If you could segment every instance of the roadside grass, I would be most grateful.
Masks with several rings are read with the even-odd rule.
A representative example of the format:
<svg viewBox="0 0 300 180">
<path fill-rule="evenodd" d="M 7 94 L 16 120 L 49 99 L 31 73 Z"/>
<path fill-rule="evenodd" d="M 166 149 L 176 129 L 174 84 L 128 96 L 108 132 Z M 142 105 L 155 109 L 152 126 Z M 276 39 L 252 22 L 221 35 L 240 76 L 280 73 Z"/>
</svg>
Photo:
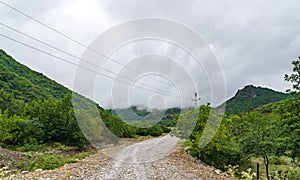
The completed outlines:
<svg viewBox="0 0 300 180">
<path fill-rule="evenodd" d="M 18 168 L 23 171 L 33 171 L 37 169 L 41 169 L 46 170 L 54 169 L 62 166 L 67 163 L 72 163 L 76 162 L 76 159 L 68 155 L 60 156 L 56 154 L 52 154 L 36 153 L 32 153 L 29 155 L 28 153 L 25 157 L 18 165 Z"/>
<path fill-rule="evenodd" d="M 296 180 L 300 180 L 300 167 L 299 167 L 292 163 L 292 159 L 286 156 L 280 156 L 282 157 L 275 156 L 271 156 L 269 159 L 269 169 L 270 177 L 272 177 L 272 179 L 281 179 Z M 262 158 L 258 158 L 254 157 L 251 160 L 251 171 L 255 173 L 256 175 L 256 164 L 259 163 L 260 179 L 266 179 L 265 168 L 264 163 Z M 180 149 L 183 151 L 188 148 L 192 146 L 192 143 L 188 140 L 180 140 L 179 142 L 179 146 L 183 148 Z M 232 173 L 234 173 L 238 174 L 237 179 L 243 179 L 241 176 L 241 171 L 240 173 L 237 169 Z"/>
<path fill-rule="evenodd" d="M 84 158 L 98 152 L 94 149 L 90 149 L 82 152 L 77 149 L 76 148 L 63 145 L 59 145 L 59 146 L 54 148 L 50 147 L 48 151 L 39 152 L 35 151 L 31 151 L 27 152 L 24 153 L 24 157 L 18 164 L 18 168 L 22 171 L 33 171 L 39 169 L 48 170 L 58 168 L 68 163 L 74 163 Z"/>
<path fill-rule="evenodd" d="M 283 179 L 296 180 L 300 180 L 300 167 L 299 167 L 295 165 L 291 162 L 291 158 L 284 156 L 279 157 L 277 156 L 271 156 L 269 159 L 269 170 L 270 176 L 274 179 Z M 253 158 L 251 159 L 252 165 L 252 169 L 256 171 L 256 164 L 259 163 L 260 177 L 262 179 L 266 179 L 265 168 L 264 163 L 262 158 Z"/>
<path fill-rule="evenodd" d="M 38 169 L 49 170 L 61 167 L 68 163 L 74 163 L 91 155 L 97 153 L 97 150 L 96 150 L 90 146 L 85 148 L 82 152 L 78 148 L 64 145 L 56 142 L 51 144 L 45 145 L 28 145 L 16 148 L 17 151 L 23 152 L 23 157 L 21 161 L 17 162 L 17 168 L 19 172 L 26 171 L 34 171 Z M 137 136 L 134 138 L 121 138 L 125 141 L 134 143 L 142 141 L 153 138 L 155 138 L 151 136 Z"/>
<path fill-rule="evenodd" d="M 8 177 L 13 174 L 17 174 L 23 171 L 34 171 L 38 169 L 47 170 L 58 168 L 68 163 L 74 163 L 91 155 L 98 152 L 91 146 L 87 146 L 81 150 L 75 147 L 68 146 L 58 143 L 51 143 L 53 144 L 33 145 L 27 145 L 8 149 L 0 149 L 0 178 Z"/>
</svg>

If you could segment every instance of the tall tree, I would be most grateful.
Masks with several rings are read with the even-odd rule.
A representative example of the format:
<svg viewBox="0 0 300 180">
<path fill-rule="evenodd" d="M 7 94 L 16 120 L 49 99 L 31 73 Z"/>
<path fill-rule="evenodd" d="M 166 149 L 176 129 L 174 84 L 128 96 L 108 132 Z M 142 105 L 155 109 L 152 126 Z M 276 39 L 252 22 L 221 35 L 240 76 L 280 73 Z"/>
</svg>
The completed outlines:
<svg viewBox="0 0 300 180">
<path fill-rule="evenodd" d="M 287 90 L 287 91 L 292 93 L 293 94 L 297 95 L 298 98 L 300 98 L 300 57 L 297 58 L 299 59 L 292 61 L 293 69 L 293 73 L 291 75 L 285 74 L 284 79 L 287 81 L 291 82 L 293 84 L 292 89 L 294 90 Z"/>
<path fill-rule="evenodd" d="M 241 144 L 243 149 L 245 153 L 251 154 L 257 157 L 261 156 L 264 160 L 264 164 L 266 169 L 266 173 L 267 179 L 270 179 L 269 174 L 269 159 L 270 155 L 274 155 L 276 153 L 275 150 L 276 145 L 274 141 L 275 136 L 275 132 L 273 131 L 274 127 L 272 126 L 274 121 L 279 118 L 272 114 L 267 115 L 255 112 L 251 112 L 249 113 L 243 117 L 244 119 L 245 124 L 244 129 L 244 133 L 241 139 Z"/>
<path fill-rule="evenodd" d="M 282 143 L 284 146 L 283 150 L 284 149 L 293 160 L 293 161 L 296 165 L 300 166 L 299 160 L 300 158 L 300 102 L 300 57 L 297 58 L 299 59 L 292 61 L 293 69 L 293 73 L 290 75 L 285 74 L 285 80 L 290 82 L 294 85 L 292 86 L 293 90 L 288 90 L 298 98 L 288 99 L 281 103 L 278 109 L 278 111 L 281 116 L 281 120 L 280 129 Z"/>
<path fill-rule="evenodd" d="M 280 145 L 279 148 L 280 152 L 278 153 L 282 153 L 292 158 L 292 162 L 297 165 L 300 166 L 300 116 L 300 100 L 296 98 L 292 98 L 294 99 L 288 99 L 280 103 L 278 109 L 277 107 L 277 111 L 280 115 L 280 121 L 278 121 L 278 129 L 279 135 L 278 139 L 277 139 Z"/>
</svg>

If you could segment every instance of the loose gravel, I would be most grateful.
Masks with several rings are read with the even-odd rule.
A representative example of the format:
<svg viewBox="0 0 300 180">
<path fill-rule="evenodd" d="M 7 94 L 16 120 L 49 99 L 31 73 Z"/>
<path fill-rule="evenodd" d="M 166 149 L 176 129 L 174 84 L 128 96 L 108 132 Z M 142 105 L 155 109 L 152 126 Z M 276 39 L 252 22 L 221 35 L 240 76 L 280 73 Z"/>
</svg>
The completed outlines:
<svg viewBox="0 0 300 180">
<path fill-rule="evenodd" d="M 125 143 L 109 148 L 102 149 L 97 153 L 75 163 L 66 164 L 66 165 L 60 168 L 52 170 L 43 170 L 39 169 L 34 172 L 24 172 L 11 178 L 14 179 L 35 179 L 39 180 L 66 179 L 74 180 L 95 179 L 111 179 L 120 180 L 127 179 L 131 180 L 142 179 L 170 179 L 174 180 L 195 179 L 205 179 L 209 180 L 218 179 L 230 179 L 228 175 L 215 168 L 205 164 L 191 156 L 183 149 L 177 146 L 178 139 L 171 137 L 168 135 L 163 137 L 155 138 L 133 144 L 131 143 Z"/>
</svg>

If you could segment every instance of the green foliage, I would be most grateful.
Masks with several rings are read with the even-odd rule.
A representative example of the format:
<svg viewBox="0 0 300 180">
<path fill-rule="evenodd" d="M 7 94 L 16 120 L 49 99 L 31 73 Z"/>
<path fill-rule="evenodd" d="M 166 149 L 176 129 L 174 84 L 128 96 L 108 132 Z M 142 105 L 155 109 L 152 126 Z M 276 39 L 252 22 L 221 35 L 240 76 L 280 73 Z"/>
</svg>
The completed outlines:
<svg viewBox="0 0 300 180">
<path fill-rule="evenodd" d="M 74 158 L 78 159 L 79 160 L 84 159 L 84 158 L 96 153 L 98 152 L 95 150 L 91 150 L 93 151 L 83 152 L 79 153 L 74 156 Z"/>
<path fill-rule="evenodd" d="M 287 173 L 286 178 L 290 180 L 299 180 L 300 178 L 300 169 L 298 168 L 289 168 L 287 171 Z"/>
<path fill-rule="evenodd" d="M 42 144 L 38 144 L 34 143 L 30 142 L 32 143 L 21 145 L 23 146 L 19 146 L 15 149 L 18 151 L 25 152 L 33 151 L 38 152 L 43 152 L 48 150 L 46 146 L 47 145 Z"/>
<path fill-rule="evenodd" d="M 63 104 L 63 100 L 57 100 L 49 99 L 51 100 L 39 101 L 33 101 L 27 104 L 26 104 L 24 112 L 22 117 L 14 115 L 15 116 L 8 116 L 8 113 L 0 114 L 0 131 L 2 132 L 0 138 L 0 142 L 1 142 L 7 145 L 14 145 L 19 146 L 30 145 L 35 145 L 47 142 L 56 141 L 65 143 L 71 145 L 83 146 L 87 141 L 83 139 L 83 135 L 80 135 L 81 132 L 72 113 L 71 107 L 65 104 Z"/>
<path fill-rule="evenodd" d="M 14 115 L 21 116 L 24 110 L 25 103 L 21 100 L 17 100 L 12 96 L 14 95 L 4 92 L 1 88 L 0 91 L 0 111 L 4 112 L 5 111 L 7 112 L 8 116 L 12 116 Z"/>
<path fill-rule="evenodd" d="M 261 156 L 259 155 L 267 156 L 275 153 L 275 149 L 274 139 L 275 137 L 274 128 L 271 123 L 276 119 L 275 115 L 264 115 L 256 112 L 252 112 L 247 114 L 242 117 L 245 124 L 243 131 L 242 138 L 240 139 L 243 149 L 246 153 L 253 154 L 256 156 Z"/>
<path fill-rule="evenodd" d="M 124 118 L 127 123 L 133 126 L 147 128 L 145 127 L 150 127 L 156 124 L 160 125 L 164 130 L 164 132 L 168 132 L 170 131 L 169 127 L 175 127 L 177 122 L 176 120 L 182 109 L 178 108 L 172 108 L 165 110 L 154 110 L 151 112 L 146 109 L 140 109 L 136 106 L 132 106 L 132 107 L 121 109 L 112 110 L 112 114 L 116 116 L 120 116 L 120 117 Z"/>
<path fill-rule="evenodd" d="M 4 51 L 0 50 L 0 106 L 0 131 L 4 132 L 0 136 L 0 143 L 5 146 L 10 145 L 16 146 L 21 150 L 26 150 L 35 149 L 34 146 L 51 141 L 57 141 L 69 144 L 75 144 L 78 146 L 83 146 L 86 142 L 76 122 L 71 101 L 71 91 L 51 80 L 39 73 L 33 71 L 12 59 L 12 57 L 8 56 Z"/>
<path fill-rule="evenodd" d="M 73 145 L 81 147 L 87 143 L 79 128 L 73 111 L 73 107 L 71 102 L 71 98 L 70 93 L 63 98 L 64 99 L 58 100 L 53 99 L 33 101 L 25 105 L 24 115 L 31 119 L 35 119 L 38 123 L 42 124 L 41 128 L 44 135 L 39 137 L 43 137 L 43 142 L 63 142 L 69 145 Z"/>
<path fill-rule="evenodd" d="M 277 122 L 278 131 L 278 135 L 279 135 L 276 140 L 279 144 L 278 149 L 278 153 L 286 155 L 292 158 L 294 163 L 298 165 L 299 167 L 300 153 L 300 100 L 298 99 L 288 99 L 284 101 L 283 101 L 279 104 L 276 112 L 280 115 L 280 121 Z"/>
<path fill-rule="evenodd" d="M 172 131 L 172 135 L 184 139 L 188 139 L 192 133 L 194 128 L 195 128 L 197 122 L 199 110 L 195 109 L 190 109 L 185 111 L 181 114 L 182 115 L 176 117 L 176 126 Z"/>
<path fill-rule="evenodd" d="M 256 108 L 273 102 L 277 102 L 285 99 L 289 96 L 288 95 L 280 92 L 277 92 L 268 88 L 256 87 L 252 85 L 247 85 L 249 86 L 245 86 L 242 90 L 238 90 L 234 97 L 233 97 L 227 101 L 226 102 L 226 114 L 228 115 L 233 114 L 237 114 L 247 112 Z"/>
<path fill-rule="evenodd" d="M 254 179 L 256 177 L 256 173 L 251 170 L 253 169 L 249 168 L 245 171 L 242 171 L 241 174 L 241 176 L 243 179 L 250 180 Z"/>
<path fill-rule="evenodd" d="M 191 147 L 188 149 L 191 154 L 199 158 L 203 161 L 218 168 L 229 167 L 228 171 L 233 177 L 240 176 L 237 178 L 254 179 L 254 173 L 249 169 L 251 160 L 259 157 L 264 164 L 265 176 L 260 176 L 269 179 L 299 179 L 300 134 L 300 102 L 299 98 L 288 98 L 286 94 L 274 92 L 273 90 L 251 86 L 246 86 L 244 89 L 239 91 L 234 98 L 230 99 L 227 104 L 226 114 L 218 131 L 210 143 L 205 148 L 199 148 L 199 140 L 203 133 L 203 129 L 206 123 L 208 110 L 204 111 L 205 107 L 200 107 L 200 112 L 196 127 L 186 144 Z M 289 81 L 293 83 L 293 94 L 299 95 L 300 86 L 299 88 L 300 57 L 298 61 L 293 61 L 294 69 L 293 67 L 294 74 L 285 76 L 285 80 Z M 282 156 L 292 159 L 292 165 L 290 161 L 283 160 Z M 272 167 L 269 174 L 269 165 L 273 166 Z M 231 113 L 239 113 L 235 116 Z M 236 168 L 239 164 L 239 169 Z"/>
<path fill-rule="evenodd" d="M 138 128 L 137 133 L 137 135 L 144 136 L 149 136 L 147 135 L 154 136 L 159 136 L 164 132 L 164 128 L 163 130 L 162 126 L 156 125 L 153 126 L 145 128 Z"/>
<path fill-rule="evenodd" d="M 233 165 L 230 165 L 226 166 L 226 172 L 234 179 L 238 179 L 253 180 L 256 176 L 256 174 L 257 173 L 253 172 L 251 168 L 249 168 L 245 171 L 243 171 L 239 172 L 239 165 L 231 166 Z"/>
<path fill-rule="evenodd" d="M 67 151 L 71 149 L 71 147 L 65 145 L 58 142 L 56 142 L 52 145 L 56 148 L 57 148 L 62 151 Z"/>
<path fill-rule="evenodd" d="M 193 131 L 190 137 L 190 139 L 198 145 L 197 143 L 199 143 L 198 139 L 202 134 L 205 127 L 211 111 L 211 108 L 208 106 L 201 106 L 199 109 L 199 113 L 197 123 L 196 121 L 196 125 L 193 129 Z"/>
<path fill-rule="evenodd" d="M 41 144 L 54 142 L 58 142 L 64 145 L 76 146 L 82 149 L 88 142 L 86 138 L 81 131 L 81 128 L 86 128 L 87 138 L 90 139 L 102 140 L 110 137 L 102 137 L 106 132 L 110 131 L 115 135 L 119 137 L 135 137 L 137 128 L 127 124 L 118 117 L 112 115 L 110 111 L 105 110 L 90 100 L 75 93 L 73 93 L 77 98 L 72 97 L 72 92 L 66 88 L 41 74 L 34 71 L 19 63 L 9 56 L 4 51 L 0 50 L 0 136 L 0 146 L 13 146 L 22 151 L 37 150 Z M 169 129 L 161 126 L 156 126 L 149 129 L 147 134 L 159 135 L 163 132 L 169 131 Z M 83 118 L 83 123 L 80 128 L 75 116 L 74 109 L 78 113 L 79 118 Z M 99 112 L 95 116 L 88 108 L 97 106 Z M 73 107 L 72 100 L 76 101 L 76 107 Z M 104 131 L 99 133 L 99 129 Z M 138 112 L 144 114 L 146 112 Z"/>
<path fill-rule="evenodd" d="M 168 127 L 163 125 L 157 124 L 157 126 L 160 126 L 163 131 L 163 133 L 167 133 L 171 132 L 171 129 Z"/>
<path fill-rule="evenodd" d="M 271 156 L 269 159 L 269 163 L 272 164 L 277 165 L 281 165 L 285 163 L 280 157 L 276 156 Z"/>
<path fill-rule="evenodd" d="M 210 114 L 211 110 L 209 106 L 201 106 L 199 110 L 199 116 L 195 128 L 189 139 L 192 143 L 192 146 L 188 150 L 192 155 L 197 157 L 207 164 L 214 166 L 220 169 L 225 170 L 225 166 L 230 164 L 235 165 L 244 165 L 250 162 L 245 158 L 243 153 L 233 134 L 234 132 L 230 130 L 236 122 L 233 122 L 232 119 L 224 120 L 216 133 L 214 137 L 208 145 L 202 148 L 199 148 L 200 138 L 203 134 L 203 131 L 205 127 Z"/>
<path fill-rule="evenodd" d="M 213 112 L 209 106 L 202 106 L 198 109 L 192 109 L 186 110 L 179 116 L 180 109 L 176 108 L 167 111 L 162 121 L 155 125 L 145 128 L 137 128 L 125 123 L 118 117 L 113 115 L 111 111 L 105 110 L 90 100 L 79 95 L 76 101 L 77 106 L 73 107 L 71 91 L 51 80 L 39 73 L 33 71 L 17 62 L 0 49 L 0 146 L 13 146 L 20 151 L 42 151 L 46 150 L 43 144 L 57 142 L 56 146 L 61 150 L 68 151 L 67 145 L 75 146 L 81 149 L 87 144 L 90 139 L 101 141 L 111 137 L 104 136 L 108 131 L 119 137 L 134 137 L 138 135 L 145 135 L 158 136 L 165 132 L 171 132 L 168 127 L 172 127 L 174 135 L 188 140 L 185 144 L 189 146 L 189 152 L 208 164 L 224 170 L 227 165 L 239 165 L 241 170 L 246 170 L 249 165 L 250 159 L 254 157 L 262 157 L 265 161 L 265 165 L 282 163 L 276 156 L 284 155 L 292 158 L 294 164 L 299 165 L 300 143 L 300 102 L 299 98 L 286 99 L 288 95 L 265 88 L 251 86 L 247 86 L 227 102 L 226 115 L 214 137 L 207 146 L 200 148 L 200 138 L 204 133 L 204 129 L 213 134 L 217 124 L 206 125 L 209 117 L 218 118 Z M 74 157 L 62 156 L 48 154 L 43 156 L 35 155 L 23 160 L 18 166 L 24 170 L 49 169 L 61 166 L 65 163 L 74 161 Z M 285 80 L 293 83 L 294 93 L 299 94 L 299 60 L 293 61 L 294 69 L 294 74 L 285 76 Z M 280 176 L 284 174 L 291 179 L 299 176 L 299 169 L 272 173 L 270 177 Z M 148 111 L 133 109 L 139 116 L 146 116 Z M 85 153 L 75 157 L 79 159 L 89 155 Z M 94 114 L 89 107 L 96 107 L 98 111 Z M 247 174 L 252 176 L 252 172 L 243 171 Z M 84 119 L 78 124 L 77 118 Z M 84 128 L 86 137 L 81 133 Z M 231 115 L 236 112 L 239 115 Z"/>
<path fill-rule="evenodd" d="M 103 121 L 107 128 L 113 133 L 117 136 L 120 137 L 126 137 L 130 138 L 135 137 L 136 133 L 136 128 L 132 126 L 127 124 L 118 117 L 111 114 L 111 112 L 107 111 L 100 111 L 100 114 Z"/>
<path fill-rule="evenodd" d="M 16 145 L 21 146 L 25 144 L 29 144 L 31 145 L 38 144 L 41 140 L 43 136 L 43 133 L 41 129 L 40 124 L 32 120 L 28 120 L 21 117 L 17 116 L 8 117 L 7 113 L 3 113 L 5 114 L 0 114 L 0 141 L 2 144 L 11 145 Z"/>
<path fill-rule="evenodd" d="M 182 109 L 178 108 L 169 108 L 171 109 L 167 109 L 165 112 L 165 114 L 163 118 L 161 119 L 164 120 L 171 120 L 171 121 L 175 119 L 176 119 L 176 115 L 180 114 L 182 111 Z"/>
<path fill-rule="evenodd" d="M 228 131 L 224 125 L 221 125 L 216 135 L 212 140 L 207 146 L 203 148 L 199 148 L 197 143 L 194 143 L 192 147 L 189 150 L 191 154 L 199 158 L 204 162 L 208 164 L 216 167 L 220 169 L 225 170 L 225 167 L 230 164 L 237 165 L 245 166 L 249 164 L 249 160 L 247 159 L 239 146 L 239 144 L 232 140 Z M 197 142 L 197 141 L 199 137 L 198 136 L 195 142 Z"/>
<path fill-rule="evenodd" d="M 16 61 L 10 56 L 6 54 L 3 50 L 0 50 L 0 67 L 1 71 L 0 80 L 0 86 L 5 89 L 5 91 L 12 93 L 16 99 L 22 99 L 20 100 L 30 101 L 39 98 L 43 98 L 43 99 L 51 97 L 60 99 L 64 97 L 69 91 L 68 89 L 59 84 L 40 73 L 33 71 L 27 67 L 21 64 Z"/>
<path fill-rule="evenodd" d="M 269 180 L 269 160 L 270 156 L 276 154 L 276 147 L 277 145 L 275 140 L 276 136 L 276 128 L 273 123 L 278 121 L 278 116 L 273 114 L 261 114 L 257 112 L 252 112 L 243 116 L 244 121 L 246 125 L 244 127 L 244 132 L 240 139 L 242 148 L 245 153 L 258 157 L 260 156 L 263 157 L 266 170 L 266 175 Z"/>
<path fill-rule="evenodd" d="M 295 94 L 299 99 L 300 97 L 300 57 L 298 57 L 298 59 L 293 61 L 292 63 L 293 67 L 293 71 L 294 73 L 290 75 L 286 74 L 285 73 L 284 79 L 287 81 L 291 82 L 293 84 L 292 87 L 294 90 L 295 91 L 289 90 L 286 91 L 293 93 L 291 94 Z"/>
<path fill-rule="evenodd" d="M 270 179 L 275 180 L 299 180 L 300 178 L 300 169 L 298 168 L 290 167 L 288 168 L 280 168 L 270 173 Z"/>
<path fill-rule="evenodd" d="M 44 99 L 50 97 L 50 94 L 48 93 L 44 90 L 37 86 L 33 84 L 27 79 L 15 73 L 10 71 L 11 70 L 7 68 L 0 64 L 0 88 L 4 91 L 9 93 L 12 94 L 15 99 L 22 100 L 26 102 L 30 101 L 34 99 L 42 98 Z"/>
<path fill-rule="evenodd" d="M 264 170 L 268 170 L 269 178 L 284 176 L 283 170 L 280 170 L 279 167 L 293 167 L 289 162 L 279 158 L 282 154 L 293 159 L 294 164 L 299 165 L 299 148 L 300 126 L 299 122 L 300 112 L 300 104 L 299 100 L 294 98 L 295 99 L 287 99 L 280 102 L 270 104 L 260 107 L 253 111 L 248 113 L 237 115 L 225 116 L 219 129 L 212 141 L 205 148 L 198 148 L 199 140 L 202 134 L 205 123 L 205 116 L 207 119 L 207 113 L 203 112 L 198 116 L 203 117 L 198 119 L 196 131 L 192 135 L 187 143 L 190 148 L 188 149 L 191 154 L 199 158 L 206 163 L 223 170 L 225 166 L 232 165 L 234 166 L 239 165 L 239 171 L 248 174 L 247 170 L 250 166 L 250 160 L 254 157 L 261 157 L 265 167 L 263 167 Z M 290 170 L 284 169 L 287 178 L 290 177 L 289 179 L 295 179 L 295 175 L 300 170 Z M 242 173 L 237 173 L 238 177 L 242 178 Z M 274 168 L 277 167 L 278 173 Z M 199 108 L 204 110 L 205 108 Z"/>
<path fill-rule="evenodd" d="M 90 150 L 92 151 L 81 152 L 74 154 L 69 154 L 65 152 L 60 153 L 60 155 L 47 152 L 35 153 L 37 152 L 30 152 L 26 153 L 24 158 L 23 158 L 21 162 L 18 163 L 18 168 L 22 170 L 31 171 L 38 169 L 48 170 L 57 168 L 62 166 L 67 163 L 72 163 L 85 158 L 86 157 L 96 153 L 98 152 L 95 150 Z M 56 143 L 57 146 L 64 146 L 58 143 Z M 71 149 L 71 147 L 65 147 L 63 148 L 67 149 Z"/>
<path fill-rule="evenodd" d="M 177 123 L 177 118 L 175 115 L 174 119 L 171 120 L 167 119 L 163 119 L 157 123 L 157 124 L 161 125 L 165 127 L 175 127 Z"/>
<path fill-rule="evenodd" d="M 48 170 L 57 168 L 62 166 L 67 163 L 69 163 L 76 162 L 76 158 L 71 157 L 67 156 L 61 156 L 54 154 L 43 154 L 41 155 L 35 155 L 32 157 L 27 158 L 22 160 L 18 165 L 18 166 L 21 170 L 32 171 L 38 169 Z"/>
<path fill-rule="evenodd" d="M 234 180 L 235 178 L 238 173 L 238 169 L 239 165 L 231 166 L 233 165 L 227 165 L 229 166 L 225 166 L 226 171 Z"/>
</svg>

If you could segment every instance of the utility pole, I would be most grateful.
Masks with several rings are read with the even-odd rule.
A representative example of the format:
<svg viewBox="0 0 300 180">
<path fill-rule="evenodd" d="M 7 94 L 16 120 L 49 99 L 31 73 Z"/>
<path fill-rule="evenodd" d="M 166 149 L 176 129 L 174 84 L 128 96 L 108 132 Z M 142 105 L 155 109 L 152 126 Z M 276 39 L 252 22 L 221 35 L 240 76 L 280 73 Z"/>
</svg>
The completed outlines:
<svg viewBox="0 0 300 180">
<path fill-rule="evenodd" d="M 196 91 L 195 93 L 195 95 L 194 100 L 192 97 L 192 101 L 196 102 L 195 103 L 195 109 L 197 106 L 197 102 L 201 100 L 200 96 L 199 98 Z"/>
</svg>

